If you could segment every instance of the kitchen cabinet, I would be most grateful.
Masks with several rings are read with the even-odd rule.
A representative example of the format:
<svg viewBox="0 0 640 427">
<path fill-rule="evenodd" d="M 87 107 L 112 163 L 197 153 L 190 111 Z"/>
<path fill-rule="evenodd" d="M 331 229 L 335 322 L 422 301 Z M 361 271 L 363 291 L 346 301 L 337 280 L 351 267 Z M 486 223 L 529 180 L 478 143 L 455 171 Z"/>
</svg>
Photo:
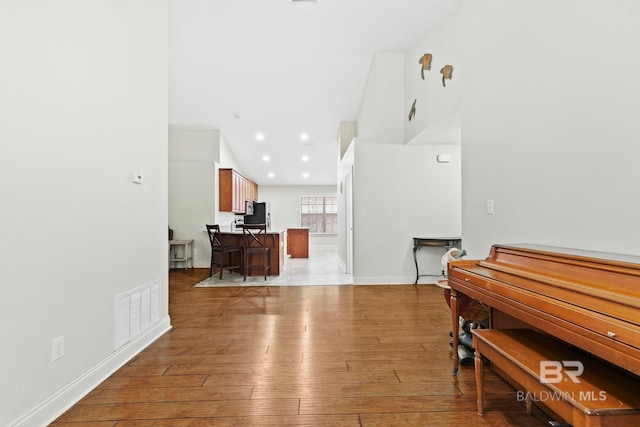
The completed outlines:
<svg viewBox="0 0 640 427">
<path fill-rule="evenodd" d="M 287 228 L 287 253 L 293 258 L 308 258 L 309 245 L 308 241 L 309 233 L 309 228 Z"/>
<path fill-rule="evenodd" d="M 219 168 L 219 210 L 222 212 L 230 212 L 238 214 L 244 214 L 246 207 L 246 201 L 256 201 L 258 196 L 258 185 L 235 170 L 230 168 Z"/>
</svg>

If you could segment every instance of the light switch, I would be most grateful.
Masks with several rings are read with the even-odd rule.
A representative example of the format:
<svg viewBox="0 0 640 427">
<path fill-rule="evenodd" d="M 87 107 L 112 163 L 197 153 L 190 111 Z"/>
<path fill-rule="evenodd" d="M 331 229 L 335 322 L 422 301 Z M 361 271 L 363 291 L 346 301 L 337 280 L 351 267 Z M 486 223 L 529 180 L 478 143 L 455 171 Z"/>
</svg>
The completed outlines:
<svg viewBox="0 0 640 427">
<path fill-rule="evenodd" d="M 493 214 L 494 212 L 494 201 L 492 200 L 487 200 L 486 204 L 486 208 L 487 214 Z"/>
</svg>

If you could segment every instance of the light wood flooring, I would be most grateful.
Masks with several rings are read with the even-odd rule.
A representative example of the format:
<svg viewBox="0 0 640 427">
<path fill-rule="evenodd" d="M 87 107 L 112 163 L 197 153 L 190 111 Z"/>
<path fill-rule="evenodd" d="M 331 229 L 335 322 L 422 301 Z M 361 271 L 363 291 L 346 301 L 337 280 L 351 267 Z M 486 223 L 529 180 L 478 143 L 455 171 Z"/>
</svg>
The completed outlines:
<svg viewBox="0 0 640 427">
<path fill-rule="evenodd" d="M 463 366 L 456 377 L 451 374 L 450 313 L 441 290 L 433 285 L 357 286 L 274 286 L 193 288 L 194 284 L 208 275 L 207 269 L 170 271 L 170 316 L 174 328 L 101 384 L 53 423 L 53 427 L 84 426 L 152 427 L 157 426 L 384 426 L 545 426 L 545 417 L 539 410 L 528 416 L 513 388 L 487 369 L 485 381 L 485 417 L 477 416 L 474 371 L 472 366 Z"/>
</svg>

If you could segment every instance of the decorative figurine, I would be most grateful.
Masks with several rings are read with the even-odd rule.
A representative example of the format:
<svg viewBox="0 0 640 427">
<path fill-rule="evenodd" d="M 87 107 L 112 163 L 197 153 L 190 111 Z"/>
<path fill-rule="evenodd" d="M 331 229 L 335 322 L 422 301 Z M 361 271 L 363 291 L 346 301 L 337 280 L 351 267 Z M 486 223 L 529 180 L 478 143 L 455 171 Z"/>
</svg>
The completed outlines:
<svg viewBox="0 0 640 427">
<path fill-rule="evenodd" d="M 446 86 L 445 80 L 448 79 L 450 80 L 452 77 L 452 72 L 453 68 L 452 65 L 445 65 L 439 72 L 443 75 L 442 79 L 442 83 L 445 88 Z"/>
<path fill-rule="evenodd" d="M 414 100 L 409 113 L 408 116 L 409 121 L 410 121 L 415 117 L 415 113 L 416 109 L 415 107 L 417 99 Z"/>
<path fill-rule="evenodd" d="M 422 65 L 421 72 L 421 76 L 423 80 L 425 79 L 424 72 L 426 70 L 430 70 L 431 68 L 432 54 L 428 53 L 426 53 L 419 59 L 419 63 Z"/>
</svg>

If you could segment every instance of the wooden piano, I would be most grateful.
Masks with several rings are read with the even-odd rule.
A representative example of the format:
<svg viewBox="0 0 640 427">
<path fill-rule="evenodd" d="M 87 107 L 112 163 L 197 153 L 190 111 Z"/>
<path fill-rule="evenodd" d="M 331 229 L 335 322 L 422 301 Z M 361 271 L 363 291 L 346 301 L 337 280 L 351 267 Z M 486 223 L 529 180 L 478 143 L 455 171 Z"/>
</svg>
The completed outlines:
<svg viewBox="0 0 640 427">
<path fill-rule="evenodd" d="M 467 260 L 450 262 L 448 269 L 448 279 L 451 290 L 451 305 L 454 349 L 458 348 L 459 311 L 457 298 L 460 293 L 483 302 L 491 307 L 491 330 L 498 330 L 484 335 L 481 330 L 474 338 L 477 350 L 480 346 L 506 366 L 497 366 L 497 371 L 504 370 L 511 380 L 529 387 L 571 391 L 571 381 L 554 384 L 542 384 L 540 372 L 526 367 L 522 360 L 533 357 L 521 348 L 570 347 L 598 363 L 592 370 L 598 372 L 594 381 L 609 381 L 614 375 L 621 374 L 634 389 L 627 392 L 615 390 L 617 402 L 595 403 L 575 400 L 567 404 L 549 405 L 555 414 L 576 425 L 640 425 L 640 308 L 640 257 L 534 245 L 493 245 L 489 257 L 484 260 Z M 476 359 L 476 377 L 478 381 L 478 412 L 482 414 L 482 373 L 482 362 Z M 453 372 L 458 371 L 458 354 L 453 350 Z M 527 328 L 526 333 L 499 331 L 514 328 Z M 538 344 L 549 339 L 558 344 Z M 605 393 L 614 391 L 611 385 L 609 390 L 597 390 Z M 509 347 L 520 347 L 518 352 Z M 607 424 L 606 419 L 616 420 Z"/>
</svg>

